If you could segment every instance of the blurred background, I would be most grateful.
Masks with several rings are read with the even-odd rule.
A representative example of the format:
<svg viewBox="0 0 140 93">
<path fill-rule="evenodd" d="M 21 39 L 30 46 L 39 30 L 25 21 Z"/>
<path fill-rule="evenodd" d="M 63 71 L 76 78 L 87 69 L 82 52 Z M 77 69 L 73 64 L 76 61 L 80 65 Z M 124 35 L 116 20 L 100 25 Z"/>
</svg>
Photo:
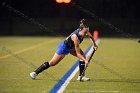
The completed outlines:
<svg viewBox="0 0 140 93">
<path fill-rule="evenodd" d="M 48 93 L 60 79 L 62 85 L 68 85 L 64 92 L 67 93 L 80 93 L 84 92 L 89 93 L 94 92 L 99 93 L 103 92 L 110 93 L 114 92 L 127 93 L 140 93 L 140 43 L 137 43 L 136 40 L 140 42 L 140 0 L 0 0 L 0 93 L 19 93 Z M 79 22 L 82 18 L 86 18 L 89 22 L 90 32 L 92 33 L 94 29 L 99 29 L 99 35 L 101 42 L 100 42 L 98 50 L 93 57 L 87 70 L 86 71 L 86 75 L 91 78 L 91 82 L 77 82 L 78 72 L 75 76 L 71 81 L 64 84 L 64 79 L 61 79 L 64 75 L 76 62 L 77 58 L 70 55 L 63 59 L 58 65 L 53 68 L 49 69 L 38 76 L 35 81 L 30 79 L 29 74 L 33 71 L 40 65 L 45 62 L 50 60 L 54 54 L 56 50 L 59 43 L 67 36 L 79 27 Z M 85 39 L 83 43 L 79 46 L 84 52 L 91 44 L 88 39 Z"/>
<path fill-rule="evenodd" d="M 84 18 L 88 19 L 90 26 L 90 28 L 91 32 L 94 28 L 98 28 L 100 29 L 99 34 L 100 32 L 100 36 L 105 36 L 109 37 L 113 36 L 122 37 L 128 36 L 125 34 L 122 35 L 122 33 L 126 33 L 130 34 L 134 37 L 139 37 L 140 35 L 140 17 L 139 8 L 140 10 L 139 0 L 66 0 L 66 2 L 65 3 L 60 0 L 1 0 L 0 3 L 0 36 L 9 35 L 25 36 L 36 35 L 58 36 L 64 36 L 69 34 L 78 28 L 80 19 Z M 115 30 L 115 29 L 108 26 L 108 22 L 109 23 L 122 31 Z M 80 9 L 81 6 L 84 9 Z M 82 10 L 85 9 L 86 11 Z"/>
</svg>

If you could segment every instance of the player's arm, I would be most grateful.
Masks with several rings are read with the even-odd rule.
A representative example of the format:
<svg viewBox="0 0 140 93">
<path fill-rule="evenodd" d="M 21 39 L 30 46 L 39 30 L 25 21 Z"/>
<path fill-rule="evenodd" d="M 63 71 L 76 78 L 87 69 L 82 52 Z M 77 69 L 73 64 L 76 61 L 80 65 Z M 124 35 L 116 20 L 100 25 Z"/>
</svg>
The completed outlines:
<svg viewBox="0 0 140 93">
<path fill-rule="evenodd" d="M 74 33 L 71 37 L 71 38 L 74 42 L 75 48 L 76 53 L 78 58 L 82 60 L 87 64 L 88 62 L 84 56 L 84 55 L 81 54 L 80 50 L 79 41 L 76 35 Z"/>
<path fill-rule="evenodd" d="M 96 51 L 97 47 L 97 46 L 93 37 L 89 31 L 87 31 L 87 35 L 91 40 L 94 45 L 94 48 Z"/>
</svg>

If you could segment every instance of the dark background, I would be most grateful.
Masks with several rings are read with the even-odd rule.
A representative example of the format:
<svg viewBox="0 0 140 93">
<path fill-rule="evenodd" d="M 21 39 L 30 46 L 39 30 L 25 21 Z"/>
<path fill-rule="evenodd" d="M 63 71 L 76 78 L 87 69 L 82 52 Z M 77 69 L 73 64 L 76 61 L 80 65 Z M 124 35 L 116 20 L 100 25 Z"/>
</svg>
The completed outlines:
<svg viewBox="0 0 140 93">
<path fill-rule="evenodd" d="M 72 0 L 72 2 L 68 4 L 59 4 L 54 0 L 1 0 L 0 3 L 0 36 L 7 35 L 45 35 L 58 36 L 67 35 L 72 32 L 79 26 L 79 22 L 81 18 L 85 18 L 89 20 L 90 28 L 91 32 L 94 28 L 96 28 L 100 29 L 100 36 L 116 36 L 129 37 L 129 35 L 133 36 L 134 37 L 139 37 L 140 35 L 140 12 L 139 14 L 140 8 L 140 4 L 139 0 Z M 120 30 L 116 30 L 110 27 L 92 16 L 88 13 L 86 13 L 77 8 L 77 7 L 73 6 L 73 3 L 84 8 L 94 14 L 99 18 L 103 18 L 104 20 L 118 28 Z"/>
</svg>

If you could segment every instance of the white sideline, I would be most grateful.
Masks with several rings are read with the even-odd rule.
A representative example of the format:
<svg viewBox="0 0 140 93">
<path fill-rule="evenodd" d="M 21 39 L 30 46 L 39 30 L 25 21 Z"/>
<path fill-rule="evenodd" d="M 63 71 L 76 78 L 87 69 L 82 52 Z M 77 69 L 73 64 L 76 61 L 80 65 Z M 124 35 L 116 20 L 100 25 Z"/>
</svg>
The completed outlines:
<svg viewBox="0 0 140 93">
<path fill-rule="evenodd" d="M 63 92 L 66 88 L 70 82 L 71 80 L 75 75 L 78 71 L 79 69 L 78 65 L 75 70 L 73 72 L 67 79 L 64 83 L 59 89 L 57 92 L 58 93 L 63 93 Z M 93 50 L 93 48 L 92 46 L 86 55 L 87 58 L 92 52 Z M 97 46 L 98 45 L 100 41 L 99 38 L 96 42 Z"/>
</svg>

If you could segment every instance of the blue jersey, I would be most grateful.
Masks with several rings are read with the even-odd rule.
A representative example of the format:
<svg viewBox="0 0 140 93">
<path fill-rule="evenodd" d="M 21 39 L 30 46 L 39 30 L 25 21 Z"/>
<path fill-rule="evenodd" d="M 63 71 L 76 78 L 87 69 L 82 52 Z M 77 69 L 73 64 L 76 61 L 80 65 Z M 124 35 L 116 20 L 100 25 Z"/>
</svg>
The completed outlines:
<svg viewBox="0 0 140 93">
<path fill-rule="evenodd" d="M 71 38 L 72 35 L 75 34 L 77 36 L 80 43 L 83 41 L 83 38 L 81 38 L 79 33 L 80 31 L 79 27 L 77 30 L 76 30 L 64 40 L 64 42 L 68 48 L 74 48 L 74 43 L 72 39 Z"/>
<path fill-rule="evenodd" d="M 83 38 L 81 38 L 79 33 L 80 31 L 80 29 L 78 29 L 76 30 L 63 41 L 58 45 L 58 48 L 56 52 L 58 55 L 64 54 L 65 55 L 69 54 L 74 48 L 75 47 L 74 44 L 73 40 L 71 38 L 72 35 L 75 34 L 77 36 L 80 43 L 83 41 Z"/>
</svg>

